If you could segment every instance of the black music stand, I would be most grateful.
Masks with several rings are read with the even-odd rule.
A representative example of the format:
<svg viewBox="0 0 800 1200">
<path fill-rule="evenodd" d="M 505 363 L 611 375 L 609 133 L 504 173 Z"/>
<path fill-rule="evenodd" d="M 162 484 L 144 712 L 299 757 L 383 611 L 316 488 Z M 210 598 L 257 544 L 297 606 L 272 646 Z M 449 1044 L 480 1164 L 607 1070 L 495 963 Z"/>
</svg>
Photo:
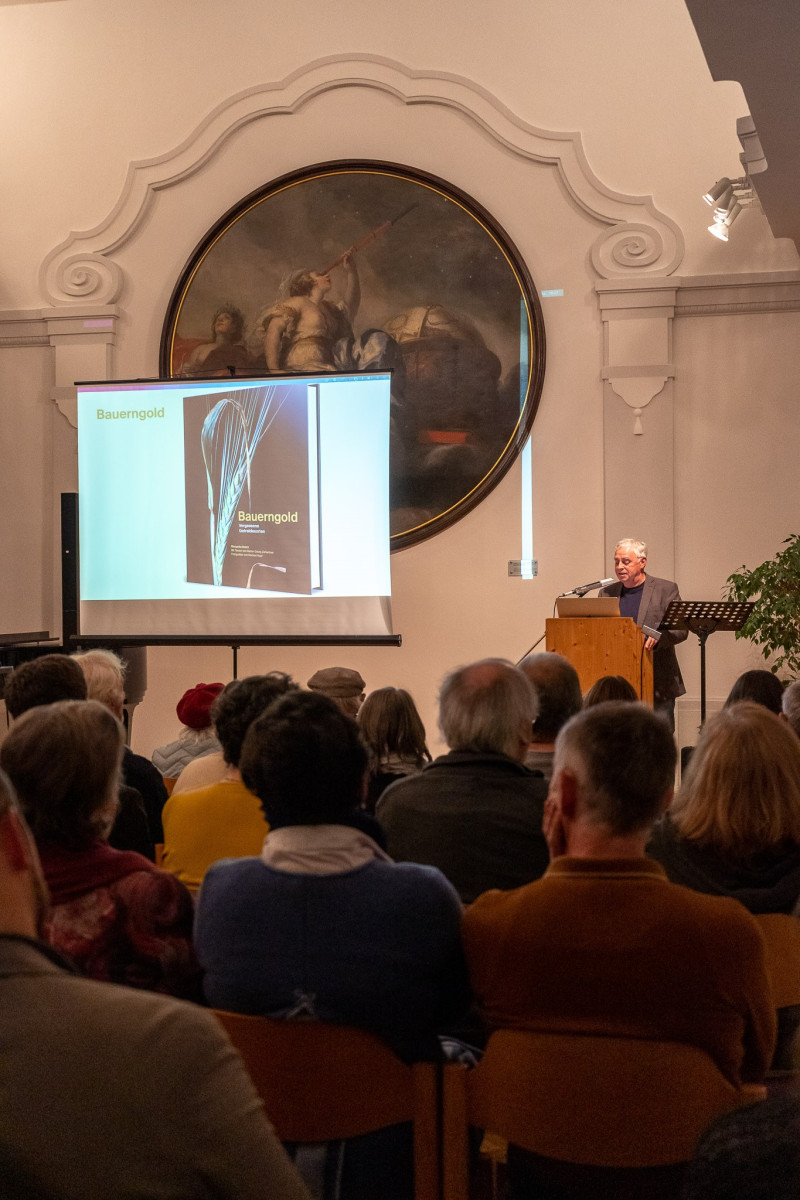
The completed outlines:
<svg viewBox="0 0 800 1200">
<path fill-rule="evenodd" d="M 737 631 L 742 628 L 754 608 L 754 602 L 717 601 L 709 602 L 685 601 L 672 601 L 668 606 L 659 626 L 660 630 L 682 631 L 686 630 L 697 635 L 699 639 L 701 655 L 701 725 L 705 722 L 706 708 L 706 678 L 705 645 L 709 636 L 716 631 Z"/>
</svg>

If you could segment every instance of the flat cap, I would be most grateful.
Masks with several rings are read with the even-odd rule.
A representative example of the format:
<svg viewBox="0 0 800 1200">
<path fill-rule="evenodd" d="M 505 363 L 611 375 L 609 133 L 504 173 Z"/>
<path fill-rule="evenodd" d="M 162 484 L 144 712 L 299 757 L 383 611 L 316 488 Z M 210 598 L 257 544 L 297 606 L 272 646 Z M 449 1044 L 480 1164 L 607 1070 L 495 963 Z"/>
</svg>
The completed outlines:
<svg viewBox="0 0 800 1200">
<path fill-rule="evenodd" d="M 365 689 L 365 682 L 358 671 L 344 667 L 330 667 L 318 671 L 308 679 L 307 684 L 309 689 L 320 692 L 332 698 L 359 696 Z"/>
</svg>

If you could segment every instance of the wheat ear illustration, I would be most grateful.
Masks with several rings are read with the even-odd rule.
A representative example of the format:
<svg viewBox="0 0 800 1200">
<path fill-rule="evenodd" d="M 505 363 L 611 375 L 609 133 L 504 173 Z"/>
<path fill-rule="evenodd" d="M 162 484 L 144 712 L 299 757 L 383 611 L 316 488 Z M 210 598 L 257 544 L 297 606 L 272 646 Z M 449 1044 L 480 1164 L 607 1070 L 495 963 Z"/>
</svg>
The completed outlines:
<svg viewBox="0 0 800 1200">
<path fill-rule="evenodd" d="M 212 571 L 214 584 L 220 587 L 230 528 L 246 484 L 250 506 L 253 457 L 257 447 L 276 417 L 289 393 L 289 388 L 268 387 L 245 389 L 234 397 L 224 397 L 217 402 L 205 418 L 201 433 L 201 446 L 207 475 Z"/>
</svg>

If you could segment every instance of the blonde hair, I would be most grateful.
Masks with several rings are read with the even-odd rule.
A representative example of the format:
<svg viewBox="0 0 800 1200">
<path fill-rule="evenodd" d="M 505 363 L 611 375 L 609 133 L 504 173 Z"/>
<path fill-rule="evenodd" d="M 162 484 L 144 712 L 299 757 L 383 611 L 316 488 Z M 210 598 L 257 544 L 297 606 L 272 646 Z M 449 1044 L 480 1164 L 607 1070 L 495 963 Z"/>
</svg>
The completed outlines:
<svg viewBox="0 0 800 1200">
<path fill-rule="evenodd" d="M 800 845 L 800 741 L 787 725 L 761 705 L 742 700 L 724 709 L 709 720 L 701 732 L 680 790 L 671 807 L 672 818 L 682 838 L 718 848 L 734 859 L 744 860 L 788 841 Z"/>
<path fill-rule="evenodd" d="M 72 656 L 84 673 L 87 686 L 87 698 L 104 704 L 116 715 L 121 714 L 125 699 L 125 665 L 118 655 L 109 650 L 95 649 L 81 653 L 77 653 Z"/>
</svg>

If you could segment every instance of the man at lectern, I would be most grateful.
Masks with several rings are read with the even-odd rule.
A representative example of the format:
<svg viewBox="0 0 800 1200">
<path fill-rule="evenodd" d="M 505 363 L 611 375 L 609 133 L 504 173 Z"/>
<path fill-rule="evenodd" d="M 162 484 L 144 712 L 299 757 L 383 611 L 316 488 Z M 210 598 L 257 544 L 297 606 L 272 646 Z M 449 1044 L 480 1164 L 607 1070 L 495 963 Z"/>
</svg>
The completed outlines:
<svg viewBox="0 0 800 1200">
<path fill-rule="evenodd" d="M 617 544 L 614 554 L 614 569 L 619 582 L 601 590 L 598 595 L 620 597 L 620 616 L 632 618 L 639 627 L 657 629 L 670 602 L 681 598 L 675 582 L 646 575 L 647 546 L 644 542 L 626 537 Z M 658 637 L 648 636 L 644 648 L 653 651 L 654 708 L 666 717 L 674 732 L 674 713 L 675 699 L 686 693 L 674 647 L 689 636 L 687 631 L 665 632 Z"/>
</svg>

